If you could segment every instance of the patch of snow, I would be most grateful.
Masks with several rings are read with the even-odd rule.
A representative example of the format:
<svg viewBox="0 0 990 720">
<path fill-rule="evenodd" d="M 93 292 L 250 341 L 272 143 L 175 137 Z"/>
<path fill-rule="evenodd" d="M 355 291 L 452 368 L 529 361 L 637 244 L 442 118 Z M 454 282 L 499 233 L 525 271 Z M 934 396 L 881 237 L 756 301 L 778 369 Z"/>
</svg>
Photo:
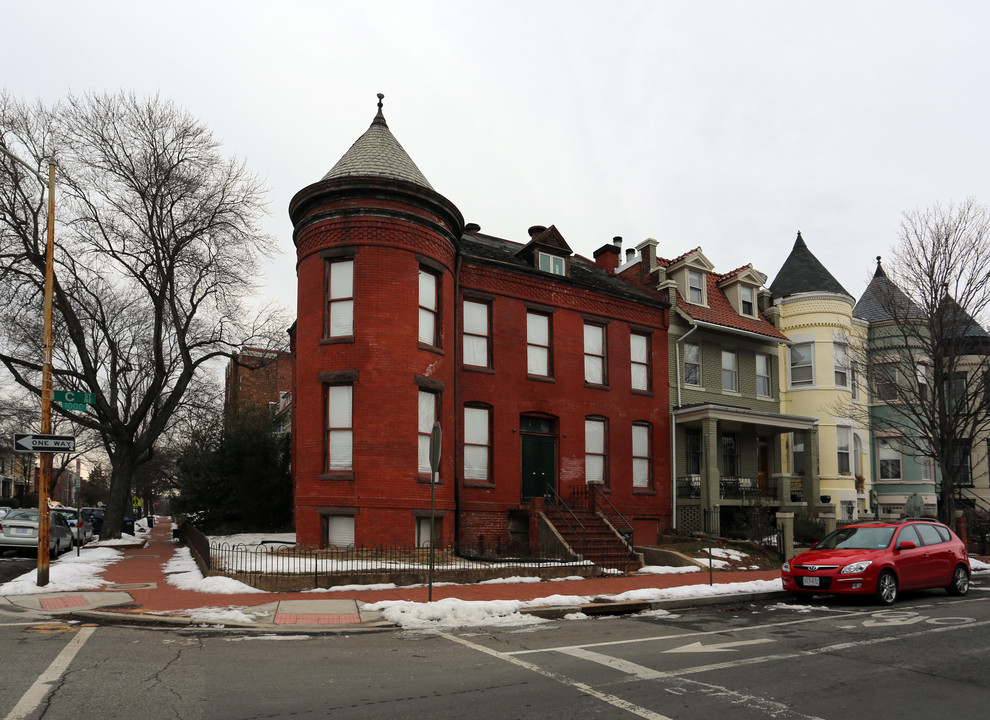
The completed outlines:
<svg viewBox="0 0 990 720">
<path fill-rule="evenodd" d="M 700 572 L 701 568 L 697 566 L 643 566 L 638 572 L 645 574 L 682 574 L 687 573 Z M 707 558 L 703 561 L 707 562 Z"/>
<path fill-rule="evenodd" d="M 228 577 L 214 576 L 204 578 L 191 555 L 189 548 L 184 547 L 178 549 L 175 554 L 163 567 L 169 584 L 184 590 L 215 594 L 263 593 L 266 592 Z"/>
<path fill-rule="evenodd" d="M 64 554 L 49 565 L 49 583 L 44 586 L 37 586 L 37 569 L 32 570 L 6 583 L 0 585 L 0 596 L 5 596 L 75 591 L 96 590 L 110 583 L 98 576 L 105 567 L 117 561 L 122 557 L 122 553 L 111 548 L 85 546 L 78 556 L 73 552 Z"/>
</svg>

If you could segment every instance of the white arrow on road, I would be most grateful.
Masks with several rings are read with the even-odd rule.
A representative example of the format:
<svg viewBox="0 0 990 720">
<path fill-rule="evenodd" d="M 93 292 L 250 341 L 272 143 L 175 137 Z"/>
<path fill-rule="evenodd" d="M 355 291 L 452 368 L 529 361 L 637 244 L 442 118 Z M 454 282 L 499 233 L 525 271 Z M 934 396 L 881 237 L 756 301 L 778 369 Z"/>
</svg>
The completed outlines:
<svg viewBox="0 0 990 720">
<path fill-rule="evenodd" d="M 708 645 L 704 645 L 700 642 L 696 642 L 683 646 L 665 651 L 663 653 L 689 653 L 726 652 L 733 651 L 734 648 L 743 646 L 773 642 L 775 641 L 768 638 L 759 639 L 718 643 Z"/>
</svg>

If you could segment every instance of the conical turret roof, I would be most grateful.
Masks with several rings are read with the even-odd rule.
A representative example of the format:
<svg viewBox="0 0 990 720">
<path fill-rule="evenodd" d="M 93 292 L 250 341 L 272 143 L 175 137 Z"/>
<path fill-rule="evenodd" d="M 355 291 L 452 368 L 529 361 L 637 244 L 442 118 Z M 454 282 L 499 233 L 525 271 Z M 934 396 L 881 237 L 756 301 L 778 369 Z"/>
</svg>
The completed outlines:
<svg viewBox="0 0 990 720">
<path fill-rule="evenodd" d="M 347 176 L 366 176 L 379 177 L 410 182 L 433 190 L 433 188 L 422 173 L 390 131 L 385 120 L 382 109 L 383 94 L 379 93 L 378 112 L 368 130 L 356 140 L 350 148 L 324 177 L 323 181 Z"/>
<path fill-rule="evenodd" d="M 844 295 L 852 299 L 852 295 L 837 281 L 808 248 L 799 231 L 795 243 L 790 254 L 777 274 L 769 289 L 774 298 L 782 298 L 801 293 L 816 292 L 824 292 Z"/>
<path fill-rule="evenodd" d="M 871 281 L 853 310 L 853 316 L 869 322 L 882 322 L 892 320 L 917 319 L 924 319 L 924 313 L 900 288 L 887 277 L 880 263 L 881 259 L 878 255 L 876 271 Z"/>
</svg>

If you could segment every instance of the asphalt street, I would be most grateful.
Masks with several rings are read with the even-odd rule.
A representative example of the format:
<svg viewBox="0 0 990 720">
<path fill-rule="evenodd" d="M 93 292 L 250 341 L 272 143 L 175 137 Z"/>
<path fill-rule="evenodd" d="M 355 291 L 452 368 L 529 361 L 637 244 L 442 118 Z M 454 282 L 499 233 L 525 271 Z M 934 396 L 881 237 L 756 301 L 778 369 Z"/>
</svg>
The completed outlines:
<svg viewBox="0 0 990 720">
<path fill-rule="evenodd" d="M 941 591 L 910 593 L 890 609 L 827 598 L 800 605 L 789 602 L 736 603 L 657 614 L 551 621 L 539 626 L 413 632 L 397 630 L 352 634 L 261 635 L 225 629 L 166 629 L 56 622 L 24 612 L 0 614 L 0 647 L 6 648 L 0 680 L 0 718 L 74 718 L 99 715 L 108 718 L 396 718 L 651 718 L 655 720 L 708 720 L 712 717 L 851 720 L 897 717 L 983 717 L 990 697 L 990 592 L 976 584 L 967 598 L 951 598 Z"/>
</svg>

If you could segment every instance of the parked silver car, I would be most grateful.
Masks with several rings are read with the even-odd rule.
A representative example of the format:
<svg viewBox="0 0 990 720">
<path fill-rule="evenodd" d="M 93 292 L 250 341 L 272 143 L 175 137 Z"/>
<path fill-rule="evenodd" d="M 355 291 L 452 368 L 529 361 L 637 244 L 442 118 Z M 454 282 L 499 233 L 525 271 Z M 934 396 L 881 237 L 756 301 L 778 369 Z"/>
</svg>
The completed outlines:
<svg viewBox="0 0 990 720">
<path fill-rule="evenodd" d="M 94 528 L 92 523 L 88 517 L 84 514 L 82 515 L 81 530 L 79 526 L 80 513 L 74 508 L 61 507 L 63 508 L 55 508 L 51 510 L 52 515 L 58 514 L 63 516 L 66 520 L 72 531 L 73 543 L 79 545 L 84 545 L 92 541 L 94 534 Z"/>
<path fill-rule="evenodd" d="M 12 511 L 0 520 L 0 548 L 26 550 L 38 548 L 38 539 L 39 513 L 37 509 L 20 509 Z M 72 531 L 64 517 L 60 513 L 51 512 L 50 517 L 50 531 L 49 548 L 51 557 L 55 557 L 60 553 L 71 549 L 73 540 Z"/>
</svg>

